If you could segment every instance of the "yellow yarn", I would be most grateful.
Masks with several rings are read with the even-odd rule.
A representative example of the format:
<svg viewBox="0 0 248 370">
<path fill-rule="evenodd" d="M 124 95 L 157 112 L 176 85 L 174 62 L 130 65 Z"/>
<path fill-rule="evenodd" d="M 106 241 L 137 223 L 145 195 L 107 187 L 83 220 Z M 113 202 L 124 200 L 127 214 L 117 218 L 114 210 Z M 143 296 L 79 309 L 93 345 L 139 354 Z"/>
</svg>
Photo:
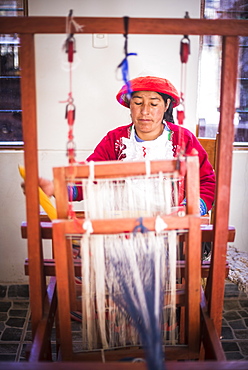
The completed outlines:
<svg viewBox="0 0 248 370">
<path fill-rule="evenodd" d="M 49 198 L 39 186 L 39 200 L 40 204 L 44 210 L 47 214 L 51 221 L 52 220 L 57 219 L 57 214 L 56 209 L 51 202 Z M 19 172 L 23 179 L 25 179 L 25 171 L 24 167 L 19 165 Z"/>
</svg>

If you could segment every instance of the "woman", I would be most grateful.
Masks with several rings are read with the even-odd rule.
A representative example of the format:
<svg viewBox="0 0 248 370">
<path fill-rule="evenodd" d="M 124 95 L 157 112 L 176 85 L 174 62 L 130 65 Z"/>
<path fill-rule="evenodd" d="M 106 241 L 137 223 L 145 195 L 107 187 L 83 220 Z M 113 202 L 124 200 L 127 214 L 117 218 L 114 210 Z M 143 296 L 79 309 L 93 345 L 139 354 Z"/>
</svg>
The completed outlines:
<svg viewBox="0 0 248 370">
<path fill-rule="evenodd" d="M 87 161 L 104 161 L 113 160 L 132 161 L 146 159 L 150 160 L 163 159 L 171 159 L 177 155 L 180 151 L 187 155 L 191 153 L 193 149 L 197 150 L 199 156 L 200 168 L 200 211 L 201 215 L 206 214 L 212 207 L 215 191 L 215 174 L 205 151 L 195 136 L 187 129 L 174 124 L 172 112 L 174 107 L 178 105 L 180 101 L 179 94 L 173 85 L 166 79 L 150 76 L 138 77 L 130 81 L 132 94 L 129 94 L 127 85 L 123 86 L 116 96 L 118 102 L 124 106 L 130 109 L 132 122 L 125 126 L 119 127 L 107 133 L 107 134 L 96 147 L 94 151 L 87 159 Z M 44 179 L 40 179 L 40 185 L 49 196 L 53 194 L 53 184 L 49 181 Z M 73 190 L 73 200 L 82 200 L 82 189 L 76 186 Z"/>
</svg>

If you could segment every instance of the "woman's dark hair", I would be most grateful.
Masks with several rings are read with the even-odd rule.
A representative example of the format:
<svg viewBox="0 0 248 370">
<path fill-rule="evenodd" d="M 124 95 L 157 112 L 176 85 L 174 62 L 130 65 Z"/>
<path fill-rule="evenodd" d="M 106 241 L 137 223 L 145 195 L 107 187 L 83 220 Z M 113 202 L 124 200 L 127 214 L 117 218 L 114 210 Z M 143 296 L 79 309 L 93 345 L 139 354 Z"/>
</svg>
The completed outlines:
<svg viewBox="0 0 248 370">
<path fill-rule="evenodd" d="M 163 99 L 166 105 L 167 103 L 167 99 L 170 99 L 170 103 L 168 108 L 164 115 L 163 119 L 166 121 L 174 123 L 173 114 L 173 103 L 174 99 L 169 95 L 162 93 L 158 92 L 158 93 Z"/>
</svg>

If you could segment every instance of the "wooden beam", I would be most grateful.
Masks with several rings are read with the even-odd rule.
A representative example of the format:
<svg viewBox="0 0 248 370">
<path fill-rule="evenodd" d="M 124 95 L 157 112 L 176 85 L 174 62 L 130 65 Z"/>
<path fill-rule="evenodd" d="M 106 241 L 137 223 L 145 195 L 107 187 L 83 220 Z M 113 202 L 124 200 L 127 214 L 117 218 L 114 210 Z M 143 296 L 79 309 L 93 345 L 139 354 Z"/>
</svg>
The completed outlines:
<svg viewBox="0 0 248 370">
<path fill-rule="evenodd" d="M 62 296 L 64 300 L 58 299 L 58 309 L 59 321 L 61 324 L 59 329 L 60 331 L 60 335 L 63 339 L 60 344 L 61 348 L 61 361 L 68 361 L 73 358 L 72 342 L 71 321 L 69 313 L 71 300 L 70 299 L 70 286 L 68 277 L 69 275 L 69 268 L 67 258 L 67 245 L 66 240 L 64 236 L 64 224 L 58 223 L 57 222 L 56 227 L 53 227 L 54 252 L 56 263 L 55 267 L 57 282 L 57 286 L 58 298 Z"/>
<path fill-rule="evenodd" d="M 133 162 L 129 161 L 101 161 L 97 162 L 92 162 L 93 166 L 93 174 L 94 178 L 117 178 L 127 176 L 141 176 L 147 174 L 146 165 L 144 161 L 137 161 Z M 70 166 L 62 167 L 55 167 L 53 170 L 54 178 L 58 177 L 62 181 L 65 179 L 71 179 L 72 175 L 74 179 L 86 178 L 90 178 L 90 163 L 86 163 L 78 166 L 73 166 L 73 175 L 72 173 L 72 169 Z M 160 172 L 164 173 L 167 172 L 171 173 L 177 170 L 178 161 L 177 158 L 172 160 L 150 160 L 150 174 L 157 174 Z M 179 162 L 179 163 L 184 162 L 184 158 Z M 191 162 L 195 160 L 192 158 Z M 192 163 L 191 166 L 195 166 Z"/>
<path fill-rule="evenodd" d="M 200 218 L 195 217 L 190 219 L 187 248 L 186 249 L 186 269 L 185 273 L 186 279 L 186 293 L 187 295 L 185 308 L 186 312 L 186 318 L 185 322 L 186 326 L 186 339 L 190 349 L 197 352 L 200 348 L 200 300 L 201 272 L 201 245 L 200 222 Z"/>
<path fill-rule="evenodd" d="M 238 37 L 223 37 L 222 66 L 221 103 L 219 133 L 219 142 L 217 154 L 216 200 L 215 204 L 214 225 L 214 242 L 212 254 L 212 264 L 210 272 L 210 282 L 211 290 L 208 295 L 210 316 L 213 321 L 219 336 L 221 332 L 222 320 L 222 313 L 224 293 L 225 268 L 226 260 L 226 251 L 228 239 L 229 206 L 230 200 L 231 173 L 232 169 L 232 158 L 234 135 L 234 126 L 233 122 L 235 109 L 235 100 L 237 77 L 237 69 L 239 46 L 239 42 Z"/>
<path fill-rule="evenodd" d="M 94 234 L 116 234 L 128 232 L 134 232 L 135 228 L 140 226 L 139 219 L 133 217 L 128 218 L 123 218 L 95 219 L 91 220 L 92 228 Z M 54 237 L 54 230 L 61 227 L 61 224 L 64 224 L 64 228 L 65 234 L 71 234 L 80 235 L 86 233 L 86 229 L 84 227 L 85 219 L 73 219 L 69 220 L 68 219 L 64 220 L 53 220 L 52 224 L 53 232 Z M 161 218 L 166 224 L 165 228 L 165 232 L 170 230 L 179 229 L 179 230 L 188 229 L 191 221 L 197 219 L 197 216 L 189 215 L 184 217 L 176 216 L 163 216 L 162 214 Z M 156 217 L 143 217 L 141 219 L 143 226 L 147 228 L 150 231 L 155 231 L 156 227 Z"/>
<path fill-rule="evenodd" d="M 247 20 L 238 20 L 224 19 L 210 20 L 202 19 L 152 18 L 130 18 L 128 32 L 131 34 L 146 34 L 191 35 L 214 35 L 237 36 L 239 35 L 248 36 Z M 0 28 L 0 33 L 12 33 L 51 34 L 66 33 L 66 17 L 42 17 L 32 16 L 30 17 L 1 17 Z M 102 33 L 111 34 L 124 34 L 123 18 L 103 17 L 75 17 L 75 21 L 79 24 L 84 26 L 82 34 Z"/>
<path fill-rule="evenodd" d="M 209 317 L 205 295 L 202 288 L 201 293 L 201 307 L 202 329 L 202 338 L 204 346 L 205 354 L 205 360 L 208 360 L 225 361 L 226 359 L 220 340 L 215 327 L 214 327 L 212 319 Z"/>
<path fill-rule="evenodd" d="M 40 222 L 41 232 L 41 238 L 44 239 L 52 239 L 52 222 L 50 221 L 42 221 Z M 213 240 L 213 226 L 212 224 L 208 224 L 206 225 L 201 225 L 202 242 L 212 242 Z M 231 226 L 228 226 L 228 242 L 234 242 L 235 238 L 235 231 L 236 233 L 235 227 Z M 27 237 L 27 222 L 23 221 L 21 225 L 21 232 L 22 238 L 26 239 Z"/>
<path fill-rule="evenodd" d="M 28 231 L 28 254 L 30 263 L 29 278 L 29 282 L 30 302 L 32 314 L 32 333 L 34 334 L 37 326 L 42 317 L 45 292 L 45 279 L 43 271 L 43 262 L 42 249 L 40 246 L 41 240 L 39 212 L 38 177 L 37 131 L 36 124 L 35 68 L 34 41 L 34 36 L 30 34 L 21 34 L 20 63 L 22 72 L 21 85 L 22 116 L 22 120 L 24 147 L 24 153 L 26 176 L 25 180 L 26 196 L 26 209 L 27 221 L 29 226 Z"/>
<path fill-rule="evenodd" d="M 67 362 L 37 362 L 35 365 L 35 370 L 68 370 L 66 369 L 75 370 L 129 370 L 133 369 L 138 370 L 145 370 L 148 368 L 144 362 L 136 363 L 120 362 L 110 362 L 102 363 L 100 358 L 98 362 Z M 165 365 L 167 370 L 199 370 L 199 368 L 202 370 L 247 370 L 247 361 L 239 361 L 209 361 L 205 362 L 193 361 L 167 361 Z M 5 368 L 9 370 L 34 370 L 34 363 L 24 362 L 1 362 L 2 368 Z M 125 357 L 126 353 L 122 356 Z"/>
<path fill-rule="evenodd" d="M 29 362 L 48 361 L 52 361 L 51 336 L 53 326 L 55 318 L 55 315 L 57 307 L 56 277 L 52 277 L 48 286 L 47 293 L 44 302 L 44 314 L 41 321 L 40 321 L 35 334 L 32 345 L 28 360 Z"/>
<path fill-rule="evenodd" d="M 44 271 L 45 275 L 51 277 L 51 276 L 55 276 L 55 260 L 53 259 L 44 259 Z M 201 278 L 207 278 L 209 275 L 210 261 L 203 261 L 201 265 Z M 185 276 L 185 261 L 179 261 L 178 260 L 176 269 L 180 278 L 184 278 Z M 74 272 L 75 276 L 81 276 L 81 268 L 82 270 L 81 261 L 79 260 L 74 260 Z M 29 275 L 29 262 L 27 258 L 25 261 L 24 270 L 26 275 Z M 226 270 L 225 268 L 226 274 L 226 278 L 227 278 L 229 270 L 229 266 L 227 262 L 226 265 Z"/>
</svg>

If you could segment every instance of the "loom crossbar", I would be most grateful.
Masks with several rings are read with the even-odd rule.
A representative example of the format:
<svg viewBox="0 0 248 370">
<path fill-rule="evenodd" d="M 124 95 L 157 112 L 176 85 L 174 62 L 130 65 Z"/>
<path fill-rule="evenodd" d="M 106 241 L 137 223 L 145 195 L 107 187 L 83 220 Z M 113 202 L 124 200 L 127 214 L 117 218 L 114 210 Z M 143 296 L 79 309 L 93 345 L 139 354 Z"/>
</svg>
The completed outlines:
<svg viewBox="0 0 248 370">
<path fill-rule="evenodd" d="M 238 35 L 248 36 L 247 20 L 220 19 L 216 20 L 197 19 L 159 18 L 135 18 L 129 17 L 129 34 L 151 34 L 156 35 L 160 34 L 175 35 L 210 35 L 233 36 L 240 36 Z M 65 29 L 66 21 L 65 17 L 1 17 L 0 33 L 49 34 L 65 33 Z M 75 17 L 75 21 L 79 24 L 84 26 L 82 34 L 87 33 L 124 34 L 123 18 L 115 17 Z"/>
<path fill-rule="evenodd" d="M 92 162 L 93 167 L 94 171 L 94 178 L 115 178 L 131 176 L 136 176 L 147 175 L 146 165 L 145 161 L 126 162 L 120 161 L 103 161 L 101 162 Z M 150 174 L 157 174 L 160 172 L 165 173 L 172 173 L 182 168 L 185 161 L 183 158 L 181 161 L 177 160 L 173 160 L 163 161 L 165 160 L 150 161 Z M 64 175 L 66 179 L 75 178 L 89 178 L 91 169 L 89 162 L 84 164 L 66 167 L 54 168 L 54 176 L 56 179 L 57 171 L 64 171 Z"/>
<path fill-rule="evenodd" d="M 91 220 L 92 227 L 94 231 L 94 234 L 118 234 L 127 232 L 128 233 L 132 232 L 138 224 L 137 218 L 120 218 L 114 219 L 109 219 Z M 187 230 L 191 222 L 195 222 L 197 219 L 200 222 L 199 216 L 188 215 L 184 217 L 174 216 L 159 216 L 164 222 L 166 226 L 165 231 L 174 230 Z M 64 233 L 69 235 L 77 233 L 77 232 L 82 234 L 88 232 L 84 228 L 84 224 L 85 220 L 80 219 L 74 220 L 73 219 L 68 222 L 64 222 Z M 155 231 L 156 218 L 152 217 L 143 217 L 142 220 L 143 225 L 150 231 Z M 60 223 L 61 225 L 62 220 L 53 220 L 53 228 L 56 228 L 56 224 Z"/>
</svg>

